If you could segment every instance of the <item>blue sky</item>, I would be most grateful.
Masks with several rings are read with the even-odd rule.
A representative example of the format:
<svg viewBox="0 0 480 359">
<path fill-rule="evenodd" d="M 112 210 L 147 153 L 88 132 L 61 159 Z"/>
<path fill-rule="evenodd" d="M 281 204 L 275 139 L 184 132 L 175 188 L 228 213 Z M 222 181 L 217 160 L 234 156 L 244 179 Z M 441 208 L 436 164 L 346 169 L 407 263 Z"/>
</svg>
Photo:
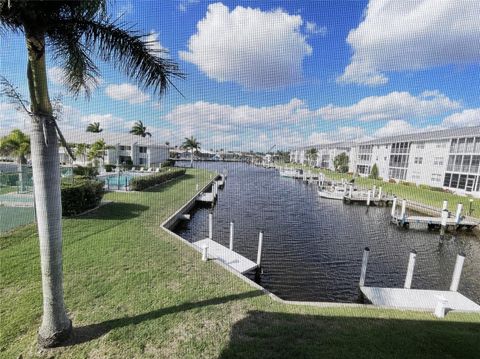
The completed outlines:
<svg viewBox="0 0 480 359">
<path fill-rule="evenodd" d="M 84 129 L 89 122 L 100 121 L 107 132 L 127 132 L 133 121 L 142 120 L 158 141 L 179 144 L 185 136 L 196 136 L 205 148 L 221 148 L 266 150 L 274 144 L 280 149 L 312 143 L 359 140 L 411 131 L 480 125 L 480 54 L 477 47 L 480 42 L 480 4 L 469 0 L 400 2 L 392 0 L 350 1 L 230 1 L 216 2 L 181 0 L 177 1 L 118 1 L 109 9 L 113 15 L 123 14 L 123 20 L 134 25 L 168 52 L 187 75 L 187 79 L 174 81 L 183 96 L 172 90 L 163 98 L 138 88 L 134 82 L 114 69 L 112 65 L 98 61 L 102 77 L 90 100 L 70 98 L 61 84 L 61 70 L 51 57 L 48 62 L 51 94 L 63 93 L 65 109 L 61 125 L 66 131 L 77 128 Z M 25 80 L 26 54 L 22 36 L 9 34 L 1 39 L 0 70 L 26 94 Z M 0 102 L 0 121 L 2 133 L 14 127 L 26 128 L 25 121 L 8 104 Z"/>
</svg>

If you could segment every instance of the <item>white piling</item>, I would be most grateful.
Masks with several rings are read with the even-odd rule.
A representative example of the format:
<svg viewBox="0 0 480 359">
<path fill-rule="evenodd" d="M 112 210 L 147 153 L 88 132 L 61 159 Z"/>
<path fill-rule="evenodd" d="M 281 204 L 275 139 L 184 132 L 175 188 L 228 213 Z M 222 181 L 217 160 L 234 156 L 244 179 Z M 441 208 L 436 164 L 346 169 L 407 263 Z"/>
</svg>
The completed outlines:
<svg viewBox="0 0 480 359">
<path fill-rule="evenodd" d="M 208 227 L 209 235 L 208 237 L 211 241 L 213 238 L 213 213 L 211 212 L 209 213 L 208 222 Z"/>
<path fill-rule="evenodd" d="M 448 210 L 448 201 L 444 200 L 443 203 L 442 207 L 442 211 L 444 210 Z"/>
<path fill-rule="evenodd" d="M 372 194 L 373 198 L 375 198 L 376 190 L 376 185 L 373 185 L 372 188 Z"/>
<path fill-rule="evenodd" d="M 396 212 L 397 198 L 398 197 L 394 197 L 393 199 L 391 211 L 391 217 L 395 217 Z"/>
<path fill-rule="evenodd" d="M 349 188 L 349 197 L 351 200 L 353 193 L 353 185 L 350 185 Z"/>
<path fill-rule="evenodd" d="M 366 277 L 366 271 L 368 262 L 369 252 L 370 251 L 368 247 L 365 247 L 363 254 L 362 265 L 361 269 L 361 273 L 360 277 L 359 284 L 360 287 L 364 286 Z"/>
<path fill-rule="evenodd" d="M 378 199 L 381 200 L 382 198 L 382 187 L 380 186 L 379 188 Z"/>
<path fill-rule="evenodd" d="M 199 185 L 197 182 L 196 186 L 196 190 L 198 193 L 199 189 Z"/>
<path fill-rule="evenodd" d="M 402 221 L 405 220 L 406 212 L 406 200 L 404 200 L 406 199 L 402 200 L 401 213 L 401 215 L 400 216 Z"/>
<path fill-rule="evenodd" d="M 207 261 L 208 259 L 208 245 L 203 245 L 202 248 L 202 261 Z"/>
<path fill-rule="evenodd" d="M 230 223 L 230 228 L 229 245 L 229 249 L 233 251 L 233 246 L 234 230 L 234 223 L 232 220 Z"/>
<path fill-rule="evenodd" d="M 445 233 L 447 227 L 447 223 L 448 217 L 449 214 L 447 209 L 443 209 L 441 213 L 441 230 L 440 234 L 442 237 Z"/>
<path fill-rule="evenodd" d="M 417 252 L 413 249 L 410 253 L 406 276 L 405 281 L 404 288 L 406 289 L 410 289 L 412 281 L 415 264 L 416 256 Z"/>
<path fill-rule="evenodd" d="M 259 234 L 258 248 L 257 257 L 257 264 L 259 268 L 261 265 L 262 250 L 263 244 L 263 233 L 262 230 Z"/>
<path fill-rule="evenodd" d="M 448 302 L 448 300 L 442 296 L 439 296 L 438 299 L 435 309 L 434 314 L 437 318 L 444 318 Z"/>
<path fill-rule="evenodd" d="M 367 206 L 370 206 L 372 192 L 369 190 L 368 189 L 367 196 L 367 203 L 366 201 Z"/>
<path fill-rule="evenodd" d="M 459 203 L 457 206 L 457 208 L 455 216 L 455 223 L 458 225 L 460 223 L 462 210 L 463 210 L 463 204 Z"/>
<path fill-rule="evenodd" d="M 452 291 L 456 292 L 458 289 L 459 284 L 462 272 L 464 262 L 465 258 L 465 254 L 462 253 L 457 255 L 456 261 L 452 278 L 451 286 L 450 287 L 450 291 Z"/>
</svg>

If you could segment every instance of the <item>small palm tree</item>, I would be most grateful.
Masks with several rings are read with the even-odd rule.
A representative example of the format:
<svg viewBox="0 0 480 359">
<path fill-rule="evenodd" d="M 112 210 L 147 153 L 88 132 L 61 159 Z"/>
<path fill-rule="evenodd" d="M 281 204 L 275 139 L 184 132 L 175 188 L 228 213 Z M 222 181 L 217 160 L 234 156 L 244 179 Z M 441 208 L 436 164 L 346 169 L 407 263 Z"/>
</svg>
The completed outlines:
<svg viewBox="0 0 480 359">
<path fill-rule="evenodd" d="M 152 136 L 151 133 L 146 131 L 146 126 L 144 126 L 142 121 L 139 121 L 135 122 L 131 130 L 130 131 L 131 134 L 143 137 L 149 136 L 150 137 Z"/>
<path fill-rule="evenodd" d="M 185 138 L 185 140 L 182 145 L 182 148 L 186 149 L 191 151 L 191 162 L 190 164 L 192 168 L 193 166 L 193 160 L 194 152 L 199 150 L 200 148 L 200 144 L 192 135 L 191 138 Z"/>
<path fill-rule="evenodd" d="M 102 166 L 104 166 L 105 158 L 105 153 L 108 148 L 109 148 L 106 144 L 104 140 L 105 139 L 100 139 L 91 145 L 91 146 L 88 152 L 88 156 L 89 160 L 101 159 L 102 161 Z"/>
<path fill-rule="evenodd" d="M 76 145 L 75 154 L 77 156 L 81 156 L 83 160 L 84 164 L 86 161 L 87 151 L 88 147 L 86 144 L 82 143 Z"/>
<path fill-rule="evenodd" d="M 60 1 L 0 0 L 0 37 L 10 31 L 16 35 L 11 41 L 21 40 L 27 50 L 27 69 L 26 76 L 30 97 L 29 109 L 22 103 L 32 120 L 31 139 L 31 151 L 41 264 L 43 299 L 43 315 L 38 337 L 40 346 L 49 347 L 58 345 L 68 338 L 72 331 L 72 324 L 66 313 L 63 295 L 61 200 L 58 137 L 62 138 L 49 96 L 46 65 L 47 49 L 65 73 L 65 82 L 72 94 L 77 97 L 83 89 L 87 97 L 100 71 L 91 58 L 95 56 L 110 63 L 145 88 L 151 88 L 162 96 L 170 86 L 172 77 L 183 77 L 174 61 L 161 55 L 163 50 L 154 50 L 145 37 L 111 18 L 108 14 L 106 0 L 77 1 Z M 23 40 L 17 34 L 23 34 Z"/>
<path fill-rule="evenodd" d="M 86 132 L 99 133 L 103 131 L 103 129 L 101 127 L 99 122 L 92 122 L 94 123 L 90 123 L 87 127 Z"/>
<path fill-rule="evenodd" d="M 15 157 L 17 161 L 18 166 L 20 191 L 23 192 L 25 191 L 24 174 L 24 168 L 27 162 L 26 157 L 30 152 L 30 139 L 28 136 L 18 129 L 15 129 L 6 136 L 0 139 L 0 154 L 7 156 Z"/>
</svg>

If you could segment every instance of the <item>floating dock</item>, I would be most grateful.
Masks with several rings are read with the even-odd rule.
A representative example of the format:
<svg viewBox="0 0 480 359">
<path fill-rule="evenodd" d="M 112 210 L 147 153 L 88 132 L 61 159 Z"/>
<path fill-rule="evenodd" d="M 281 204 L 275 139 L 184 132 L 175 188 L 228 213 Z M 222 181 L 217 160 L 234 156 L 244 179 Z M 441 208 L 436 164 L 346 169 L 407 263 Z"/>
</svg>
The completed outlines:
<svg viewBox="0 0 480 359">
<path fill-rule="evenodd" d="M 368 287 L 363 286 L 359 288 L 367 300 L 376 306 L 383 307 L 425 310 L 430 311 L 434 311 L 440 301 L 445 301 L 446 310 L 454 310 L 470 312 L 480 312 L 480 306 L 460 293 L 451 291 L 424 290 L 418 289 L 392 288 Z"/>
<path fill-rule="evenodd" d="M 231 250 L 216 242 L 209 238 L 207 238 L 193 243 L 201 252 L 206 246 L 207 250 L 207 259 L 214 259 L 219 261 L 232 268 L 242 274 L 250 271 L 258 267 L 257 263 L 254 262 Z"/>
</svg>

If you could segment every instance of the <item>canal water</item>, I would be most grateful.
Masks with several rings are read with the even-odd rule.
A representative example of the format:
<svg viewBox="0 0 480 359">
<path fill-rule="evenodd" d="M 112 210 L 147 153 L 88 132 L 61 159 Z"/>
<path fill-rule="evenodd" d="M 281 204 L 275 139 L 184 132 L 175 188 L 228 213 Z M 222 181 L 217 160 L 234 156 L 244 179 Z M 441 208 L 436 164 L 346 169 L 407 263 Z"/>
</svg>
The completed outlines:
<svg viewBox="0 0 480 359">
<path fill-rule="evenodd" d="M 229 237 L 229 221 L 235 221 L 234 250 L 251 260 L 256 261 L 259 230 L 264 230 L 264 244 L 260 284 L 283 299 L 313 301 L 355 302 L 358 296 L 358 283 L 364 247 L 368 246 L 370 250 L 366 281 L 367 286 L 403 287 L 409 254 L 413 248 L 418 252 L 412 288 L 448 290 L 450 283 L 457 253 L 465 252 L 466 256 L 459 292 L 480 304 L 480 239 L 468 232 L 456 234 L 440 241 L 438 232 L 429 232 L 425 229 L 405 230 L 389 223 L 390 208 L 370 207 L 344 204 L 340 201 L 319 198 L 315 185 L 307 185 L 298 180 L 279 177 L 278 171 L 256 167 L 243 163 L 203 162 L 194 165 L 222 172 L 229 171 L 225 188 L 219 191 L 219 198 L 213 210 L 214 216 L 213 239 L 228 247 Z M 208 208 L 195 208 L 190 221 L 181 221 L 175 232 L 190 242 L 208 237 Z M 254 273 L 246 275 L 254 279 Z"/>
</svg>

